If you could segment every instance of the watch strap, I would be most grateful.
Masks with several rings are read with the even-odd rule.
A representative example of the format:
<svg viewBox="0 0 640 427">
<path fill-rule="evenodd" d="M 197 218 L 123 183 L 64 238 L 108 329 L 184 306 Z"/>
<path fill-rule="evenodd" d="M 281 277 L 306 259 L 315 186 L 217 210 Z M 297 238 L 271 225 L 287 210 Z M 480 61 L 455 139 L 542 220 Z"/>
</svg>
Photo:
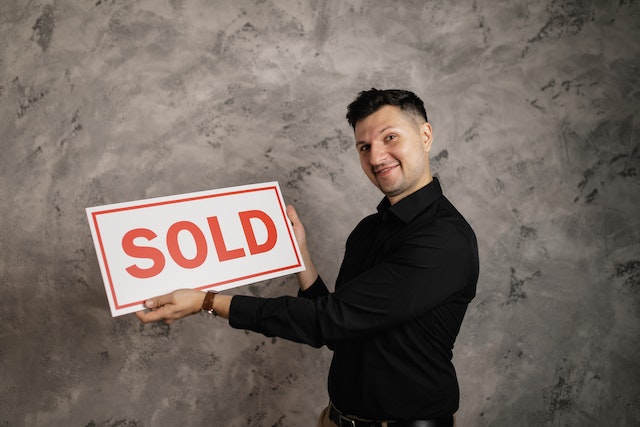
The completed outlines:
<svg viewBox="0 0 640 427">
<path fill-rule="evenodd" d="M 217 316 L 218 315 L 216 311 L 214 309 L 214 301 L 215 297 L 218 292 L 217 291 L 209 290 L 208 292 L 207 290 L 201 309 L 201 311 L 206 311 L 213 315 L 213 316 Z"/>
</svg>

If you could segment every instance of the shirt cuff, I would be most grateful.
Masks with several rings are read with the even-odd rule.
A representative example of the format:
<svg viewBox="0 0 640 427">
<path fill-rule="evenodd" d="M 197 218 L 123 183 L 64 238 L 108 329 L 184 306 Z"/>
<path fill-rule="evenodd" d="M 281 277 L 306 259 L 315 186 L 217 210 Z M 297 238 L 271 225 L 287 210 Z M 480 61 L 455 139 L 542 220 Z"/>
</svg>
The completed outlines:
<svg viewBox="0 0 640 427">
<path fill-rule="evenodd" d="M 310 287 L 303 291 L 304 290 L 298 290 L 298 297 L 301 297 L 309 299 L 313 299 L 327 295 L 329 293 L 327 288 L 321 277 L 319 275 L 314 282 Z"/>
<path fill-rule="evenodd" d="M 265 302 L 265 298 L 240 295 L 234 295 L 231 301 L 229 313 L 229 323 L 231 327 L 238 329 L 246 329 L 258 332 L 262 332 L 259 320 L 260 313 Z M 329 292 L 320 276 L 319 275 L 312 285 L 304 291 L 298 291 L 298 296 L 307 299 L 314 299 L 328 294 Z"/>
<path fill-rule="evenodd" d="M 253 330 L 253 327 L 257 322 L 259 310 L 262 303 L 263 298 L 240 295 L 234 295 L 231 301 L 229 315 L 229 323 L 233 328 L 242 329 L 249 329 Z"/>
</svg>

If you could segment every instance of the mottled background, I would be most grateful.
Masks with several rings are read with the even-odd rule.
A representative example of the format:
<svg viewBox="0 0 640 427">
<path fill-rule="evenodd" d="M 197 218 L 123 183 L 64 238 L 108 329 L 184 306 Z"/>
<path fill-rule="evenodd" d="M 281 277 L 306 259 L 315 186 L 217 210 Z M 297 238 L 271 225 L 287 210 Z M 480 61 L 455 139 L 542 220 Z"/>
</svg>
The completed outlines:
<svg viewBox="0 0 640 427">
<path fill-rule="evenodd" d="M 232 329 L 221 320 L 198 315 L 172 325 L 141 325 L 133 315 L 111 318 L 84 210 L 88 206 L 274 180 L 281 184 L 286 201 L 296 205 L 307 226 L 316 261 L 328 283 L 335 279 L 347 234 L 362 216 L 373 211 L 380 197 L 361 172 L 344 112 L 357 92 L 372 86 L 409 88 L 424 98 L 436 134 L 431 161 L 446 193 L 476 228 L 482 256 L 479 286 L 454 351 L 462 390 L 458 426 L 636 426 L 640 424 L 640 205 L 638 201 L 640 182 L 640 5 L 637 0 L 492 1 L 168 0 L 0 0 L 0 426 L 311 426 L 327 399 L 325 384 L 330 352 Z M 237 289 L 239 293 L 267 296 L 295 293 L 295 279 L 288 277 Z"/>
</svg>

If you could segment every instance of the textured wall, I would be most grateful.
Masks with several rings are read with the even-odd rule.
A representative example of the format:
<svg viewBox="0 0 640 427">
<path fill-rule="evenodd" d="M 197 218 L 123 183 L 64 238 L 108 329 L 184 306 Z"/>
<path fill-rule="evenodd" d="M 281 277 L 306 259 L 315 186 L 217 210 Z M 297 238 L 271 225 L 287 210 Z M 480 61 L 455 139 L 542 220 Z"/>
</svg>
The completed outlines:
<svg viewBox="0 0 640 427">
<path fill-rule="evenodd" d="M 372 87 L 409 87 L 424 98 L 435 132 L 432 163 L 446 193 L 475 227 L 482 252 L 478 296 L 470 308 L 454 353 L 463 391 L 458 426 L 639 425 L 640 417 L 639 319 L 640 315 L 640 143 L 640 4 L 633 0 L 464 1 L 196 0 L 73 0 L 0 1 L 0 426 L 311 426 L 327 399 L 325 384 L 330 352 L 231 329 L 222 320 L 196 316 L 173 325 L 140 325 L 133 315 L 111 319 L 84 211 L 87 206 L 272 180 L 280 181 L 286 201 L 296 205 L 307 226 L 317 264 L 329 283 L 335 279 L 346 235 L 362 216 L 374 210 L 380 196 L 360 171 L 344 109 L 358 91 Z M 240 293 L 270 296 L 295 293 L 296 282 L 290 277 L 237 289 Z"/>
</svg>

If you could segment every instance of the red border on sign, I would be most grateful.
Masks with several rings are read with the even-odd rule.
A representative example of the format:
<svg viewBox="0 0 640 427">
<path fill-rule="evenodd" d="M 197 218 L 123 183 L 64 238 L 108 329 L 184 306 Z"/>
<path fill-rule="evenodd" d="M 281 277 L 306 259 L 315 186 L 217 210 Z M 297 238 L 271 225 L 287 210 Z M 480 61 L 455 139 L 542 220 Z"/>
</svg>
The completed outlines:
<svg viewBox="0 0 640 427">
<path fill-rule="evenodd" d="M 224 193 L 196 196 L 173 200 L 149 203 L 138 205 L 93 212 L 91 213 L 99 246 L 114 304 L 116 309 L 122 309 L 145 303 L 141 301 L 120 305 L 118 302 L 102 240 L 97 218 L 98 215 L 108 214 L 118 212 L 143 208 L 200 200 L 217 197 L 226 196 L 259 191 L 271 190 L 275 191 L 278 203 L 280 207 L 283 218 L 287 221 L 285 210 L 276 185 L 262 188 L 255 188 L 225 192 Z M 289 227 L 286 228 L 297 260 L 297 264 L 270 270 L 210 284 L 193 289 L 199 290 L 212 288 L 223 285 L 265 275 L 299 267 L 301 266 L 300 256 L 297 250 Z"/>
</svg>

